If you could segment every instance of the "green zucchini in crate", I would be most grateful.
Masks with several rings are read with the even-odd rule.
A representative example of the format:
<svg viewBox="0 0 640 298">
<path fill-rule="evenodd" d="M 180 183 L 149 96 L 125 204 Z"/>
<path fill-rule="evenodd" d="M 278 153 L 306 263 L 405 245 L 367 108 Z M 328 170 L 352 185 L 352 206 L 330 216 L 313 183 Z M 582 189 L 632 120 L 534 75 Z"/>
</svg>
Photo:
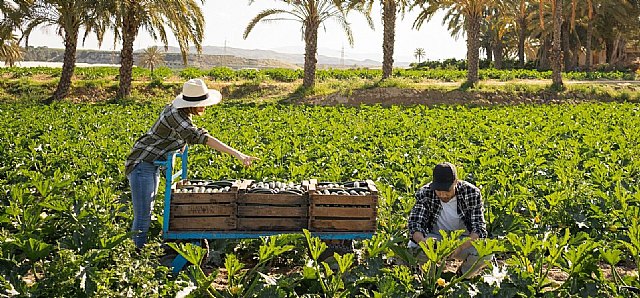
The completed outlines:
<svg viewBox="0 0 640 298">
<path fill-rule="evenodd" d="M 244 180 L 239 189 L 237 205 L 237 231 L 300 231 L 307 228 L 308 220 L 308 182 L 304 181 L 300 184 L 280 182 L 255 182 L 251 180 Z"/>
<path fill-rule="evenodd" d="M 237 225 L 236 214 L 237 210 L 236 205 L 238 189 L 241 181 L 225 181 L 187 180 L 177 182 L 174 190 L 173 188 L 170 208 L 169 231 L 224 231 L 235 230 Z"/>
<path fill-rule="evenodd" d="M 351 231 L 368 232 L 374 232 L 376 229 L 377 204 L 378 200 L 378 192 L 373 181 L 369 180 L 365 181 L 343 182 L 339 183 L 331 182 L 321 182 L 319 183 L 312 179 L 310 184 L 309 195 L 309 227 L 310 231 L 323 232 L 347 232 Z"/>
</svg>

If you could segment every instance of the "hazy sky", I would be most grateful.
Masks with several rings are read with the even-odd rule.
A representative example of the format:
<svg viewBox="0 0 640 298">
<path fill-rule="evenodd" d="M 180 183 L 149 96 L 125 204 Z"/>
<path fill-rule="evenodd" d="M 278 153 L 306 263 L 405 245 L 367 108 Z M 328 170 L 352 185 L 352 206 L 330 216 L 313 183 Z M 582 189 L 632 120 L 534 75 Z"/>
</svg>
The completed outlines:
<svg viewBox="0 0 640 298">
<path fill-rule="evenodd" d="M 251 19 L 265 8 L 286 8 L 282 1 L 268 0 L 258 0 L 249 6 L 247 0 L 208 0 L 203 7 L 206 23 L 204 46 L 224 46 L 225 42 L 228 47 L 251 49 L 260 49 L 303 54 L 304 45 L 298 21 L 282 21 L 257 24 L 245 41 L 242 37 L 244 30 Z M 417 48 L 425 48 L 426 59 L 435 60 L 450 58 L 464 58 L 466 54 L 465 37 L 463 36 L 457 40 L 453 39 L 441 23 L 443 14 L 436 15 L 430 23 L 423 24 L 419 31 L 411 28 L 418 12 L 412 10 L 396 23 L 395 61 L 400 62 L 414 62 L 413 52 Z M 326 31 L 320 28 L 318 40 L 319 54 L 328 56 L 339 57 L 341 49 L 344 45 L 345 58 L 361 60 L 367 58 L 382 62 L 382 39 L 381 6 L 377 3 L 373 10 L 374 30 L 369 28 L 364 17 L 356 12 L 350 13 L 348 17 L 354 37 L 354 48 L 349 47 L 345 34 L 337 23 L 332 20 L 325 23 Z M 55 34 L 55 27 L 35 29 L 28 43 L 33 46 L 45 46 L 59 48 L 63 47 L 62 39 Z M 134 44 L 134 49 L 145 48 L 152 45 L 162 45 L 154 41 L 142 30 Z M 98 49 L 95 36 L 89 36 L 84 46 L 78 45 L 82 49 Z M 110 33 L 106 37 L 101 49 L 106 50 L 113 50 L 113 37 Z M 169 46 L 178 46 L 174 39 L 170 39 Z M 115 49 L 121 48 L 118 43 Z"/>
</svg>

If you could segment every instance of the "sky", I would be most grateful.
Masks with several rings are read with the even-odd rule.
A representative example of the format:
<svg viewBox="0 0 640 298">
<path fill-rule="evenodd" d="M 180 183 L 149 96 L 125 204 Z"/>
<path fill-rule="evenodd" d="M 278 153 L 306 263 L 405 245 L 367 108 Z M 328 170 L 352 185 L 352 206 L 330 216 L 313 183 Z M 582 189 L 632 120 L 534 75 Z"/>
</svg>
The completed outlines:
<svg viewBox="0 0 640 298">
<path fill-rule="evenodd" d="M 272 50 L 289 53 L 304 54 L 304 46 L 299 23 L 294 21 L 261 22 L 257 24 L 247 38 L 243 39 L 244 30 L 252 18 L 265 9 L 278 8 L 288 8 L 282 1 L 270 0 L 258 0 L 250 5 L 248 0 L 209 0 L 202 6 L 206 24 L 203 46 L 226 46 L 235 48 Z M 442 24 L 442 11 L 428 23 L 423 24 L 419 31 L 411 28 L 419 11 L 412 11 L 405 14 L 404 18 L 399 18 L 396 23 L 396 36 L 394 58 L 395 62 L 415 62 L 414 52 L 416 48 L 423 48 L 426 54 L 423 60 L 440 60 L 450 58 L 464 58 L 466 54 L 465 37 L 454 39 Z M 383 29 L 381 21 L 381 5 L 377 2 L 372 11 L 375 30 L 369 27 L 364 17 L 357 12 L 351 12 L 347 19 L 351 26 L 354 38 L 354 47 L 349 46 L 346 36 L 336 21 L 329 20 L 319 29 L 318 44 L 318 54 L 335 57 L 340 57 L 340 50 L 344 47 L 345 58 L 358 60 L 369 59 L 382 62 L 382 39 Z M 53 48 L 63 48 L 62 38 L 58 37 L 54 27 L 42 27 L 33 31 L 29 41 L 29 46 L 45 46 Z M 114 50 L 113 34 L 107 34 L 101 47 L 99 49 L 95 35 L 90 35 L 83 45 L 80 39 L 78 49 L 91 49 Z M 134 49 L 140 49 L 155 45 L 163 45 L 158 41 L 154 41 L 145 31 L 141 31 L 134 44 Z M 169 46 L 177 46 L 175 39 L 169 38 Z M 116 42 L 115 50 L 120 50 L 120 44 Z"/>
</svg>

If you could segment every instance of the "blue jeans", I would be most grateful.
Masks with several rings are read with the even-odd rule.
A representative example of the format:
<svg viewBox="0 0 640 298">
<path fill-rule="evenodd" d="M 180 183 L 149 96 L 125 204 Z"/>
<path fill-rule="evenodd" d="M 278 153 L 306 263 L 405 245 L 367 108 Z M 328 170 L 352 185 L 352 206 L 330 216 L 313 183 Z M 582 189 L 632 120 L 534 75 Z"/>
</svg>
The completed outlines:
<svg viewBox="0 0 640 298">
<path fill-rule="evenodd" d="M 131 231 L 135 232 L 132 238 L 137 248 L 141 248 L 147 243 L 147 233 L 149 229 L 151 220 L 151 214 L 153 210 L 153 205 L 155 197 L 158 193 L 159 179 L 160 174 L 159 167 L 147 162 L 140 162 L 127 177 L 130 183 L 133 207 L 134 217 Z"/>
</svg>

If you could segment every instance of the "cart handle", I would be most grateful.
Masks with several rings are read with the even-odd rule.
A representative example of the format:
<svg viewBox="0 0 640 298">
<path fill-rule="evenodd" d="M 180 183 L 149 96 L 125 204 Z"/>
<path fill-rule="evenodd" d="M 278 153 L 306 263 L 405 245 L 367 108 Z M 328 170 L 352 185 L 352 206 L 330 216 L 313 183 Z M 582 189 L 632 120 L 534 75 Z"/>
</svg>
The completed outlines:
<svg viewBox="0 0 640 298">
<path fill-rule="evenodd" d="M 185 146 L 183 151 L 178 150 L 171 152 L 167 153 L 167 157 L 165 161 L 154 161 L 154 165 L 161 166 L 165 167 L 165 177 L 166 181 L 165 192 L 165 200 L 163 220 L 163 234 L 167 234 L 169 226 L 170 210 L 171 192 L 172 186 L 176 178 L 187 179 L 188 150 L 188 146 Z M 181 158 L 181 169 L 174 174 L 173 173 L 173 163 L 177 156 Z"/>
</svg>

